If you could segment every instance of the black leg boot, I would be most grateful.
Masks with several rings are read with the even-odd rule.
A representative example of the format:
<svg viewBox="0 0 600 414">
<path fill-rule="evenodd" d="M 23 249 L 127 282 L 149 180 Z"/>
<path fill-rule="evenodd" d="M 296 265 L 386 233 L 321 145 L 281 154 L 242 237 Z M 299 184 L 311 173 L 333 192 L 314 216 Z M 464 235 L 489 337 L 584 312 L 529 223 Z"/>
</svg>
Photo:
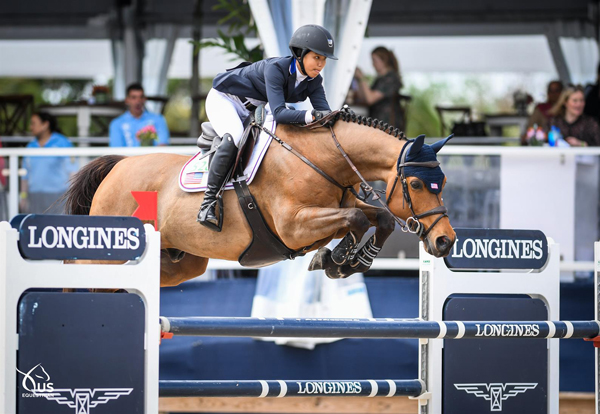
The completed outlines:
<svg viewBox="0 0 600 414">
<path fill-rule="evenodd" d="M 207 188 L 204 195 L 204 199 L 201 205 L 197 220 L 201 224 L 210 229 L 220 233 L 222 224 L 216 214 L 217 194 L 222 187 L 230 169 L 235 160 L 238 150 L 234 143 L 230 134 L 225 134 L 221 143 L 214 155 L 209 168 L 207 184 Z M 221 211 L 221 217 L 223 216 Z"/>
</svg>

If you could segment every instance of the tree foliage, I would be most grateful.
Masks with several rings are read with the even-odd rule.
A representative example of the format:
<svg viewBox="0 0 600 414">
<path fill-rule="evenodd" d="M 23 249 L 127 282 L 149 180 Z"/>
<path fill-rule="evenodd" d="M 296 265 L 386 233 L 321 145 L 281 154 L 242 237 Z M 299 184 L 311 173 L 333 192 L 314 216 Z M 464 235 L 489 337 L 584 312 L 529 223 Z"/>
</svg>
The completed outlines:
<svg viewBox="0 0 600 414">
<path fill-rule="evenodd" d="M 263 59 L 264 51 L 261 44 L 249 50 L 244 41 L 246 36 L 257 36 L 257 28 L 248 4 L 244 1 L 236 0 L 219 0 L 219 3 L 213 7 L 213 10 L 224 10 L 229 13 L 217 22 L 220 25 L 230 24 L 226 33 L 219 29 L 217 38 L 203 40 L 199 42 L 194 41 L 190 41 L 195 47 L 194 52 L 198 53 L 200 49 L 211 47 L 218 47 L 235 56 L 232 60 L 239 58 L 245 61 L 256 62 Z"/>
</svg>

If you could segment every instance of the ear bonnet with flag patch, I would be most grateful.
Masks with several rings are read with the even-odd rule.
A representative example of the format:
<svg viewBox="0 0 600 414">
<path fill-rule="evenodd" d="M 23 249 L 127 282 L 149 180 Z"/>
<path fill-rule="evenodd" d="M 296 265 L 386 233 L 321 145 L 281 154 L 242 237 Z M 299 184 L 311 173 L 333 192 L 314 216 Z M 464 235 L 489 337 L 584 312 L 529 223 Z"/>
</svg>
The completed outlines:
<svg viewBox="0 0 600 414">
<path fill-rule="evenodd" d="M 413 176 L 422 180 L 429 191 L 434 194 L 438 194 L 441 192 L 443 183 L 445 176 L 439 165 L 433 168 L 424 168 L 418 165 L 409 165 L 413 163 L 436 162 L 437 160 L 436 154 L 452 136 L 446 138 L 431 145 L 424 144 L 424 136 L 422 135 L 414 139 L 409 141 L 410 147 L 403 163 L 409 164 L 403 167 L 405 177 Z"/>
</svg>

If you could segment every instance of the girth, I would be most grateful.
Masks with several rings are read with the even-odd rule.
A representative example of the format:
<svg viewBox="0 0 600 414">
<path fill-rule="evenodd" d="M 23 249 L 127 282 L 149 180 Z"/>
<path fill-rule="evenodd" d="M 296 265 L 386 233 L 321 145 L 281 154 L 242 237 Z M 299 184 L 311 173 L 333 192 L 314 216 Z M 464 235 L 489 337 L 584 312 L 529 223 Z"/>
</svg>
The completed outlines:
<svg viewBox="0 0 600 414">
<path fill-rule="evenodd" d="M 249 267 L 262 267 L 285 260 L 292 259 L 299 256 L 303 256 L 306 252 L 307 248 L 297 251 L 291 250 L 271 231 L 266 223 L 253 195 L 251 194 L 246 181 L 246 177 L 243 176 L 233 182 L 234 187 L 242 210 L 252 231 L 252 241 L 240 256 L 238 260 L 241 265 Z"/>
</svg>

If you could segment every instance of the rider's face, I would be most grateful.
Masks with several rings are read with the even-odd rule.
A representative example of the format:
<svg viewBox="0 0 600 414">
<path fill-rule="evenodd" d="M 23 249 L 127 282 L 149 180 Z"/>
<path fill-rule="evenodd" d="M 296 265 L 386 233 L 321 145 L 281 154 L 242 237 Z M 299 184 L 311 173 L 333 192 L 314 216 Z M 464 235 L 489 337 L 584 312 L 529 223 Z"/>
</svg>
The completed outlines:
<svg viewBox="0 0 600 414">
<path fill-rule="evenodd" d="M 311 51 L 305 55 L 303 62 L 306 73 L 305 74 L 310 77 L 313 78 L 319 75 L 320 72 L 322 71 L 326 64 L 326 57 L 318 54 Z"/>
</svg>

